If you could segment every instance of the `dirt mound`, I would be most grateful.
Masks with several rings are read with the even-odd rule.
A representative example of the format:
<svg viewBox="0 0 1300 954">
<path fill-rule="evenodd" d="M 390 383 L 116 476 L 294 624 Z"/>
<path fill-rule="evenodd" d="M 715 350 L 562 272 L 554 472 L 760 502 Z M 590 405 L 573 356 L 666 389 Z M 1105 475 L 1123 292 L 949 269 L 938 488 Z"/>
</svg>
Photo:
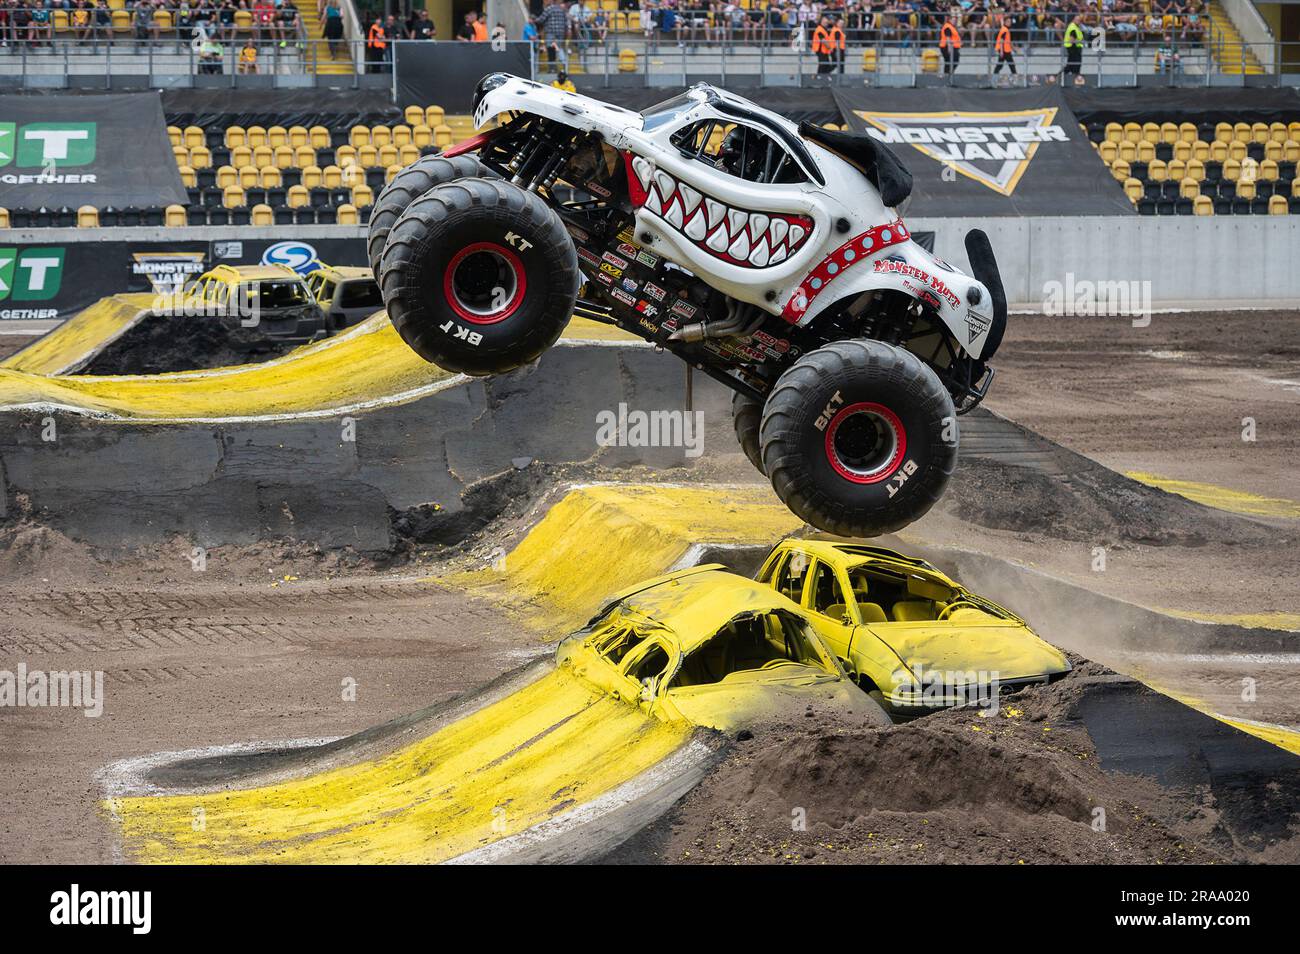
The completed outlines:
<svg viewBox="0 0 1300 954">
<path fill-rule="evenodd" d="M 670 862 L 737 863 L 1166 863 L 1277 860 L 1293 855 L 1300 838 L 1294 804 L 1288 814 L 1293 828 L 1280 830 L 1270 844 L 1246 844 L 1233 829 L 1225 793 L 1214 786 L 1171 786 L 1149 776 L 1104 769 L 1096 747 L 1076 713 L 1077 704 L 1094 688 L 1115 685 L 1144 696 L 1150 691 L 1081 659 L 1073 673 L 1060 683 L 1004 697 L 998 714 L 981 715 L 977 707 L 952 710 L 883 730 L 829 730 L 822 724 L 776 726 L 744 734 L 722 765 L 665 817 L 616 851 L 606 860 L 623 863 Z"/>
<path fill-rule="evenodd" d="M 286 353 L 302 343 L 272 339 L 256 329 L 209 317 L 191 317 L 150 314 L 105 347 L 80 373 L 91 375 L 148 374 L 205 369 L 263 362 Z"/>
</svg>

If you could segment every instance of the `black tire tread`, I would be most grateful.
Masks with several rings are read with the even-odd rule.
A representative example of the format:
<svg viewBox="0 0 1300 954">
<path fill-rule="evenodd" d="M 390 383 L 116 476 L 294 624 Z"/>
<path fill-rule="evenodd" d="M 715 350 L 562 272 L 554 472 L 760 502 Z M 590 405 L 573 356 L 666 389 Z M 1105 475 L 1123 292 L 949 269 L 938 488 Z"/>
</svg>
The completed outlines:
<svg viewBox="0 0 1300 954">
<path fill-rule="evenodd" d="M 939 500 L 957 464 L 957 446 L 954 440 L 949 453 L 934 453 L 908 481 L 906 508 L 892 503 L 872 508 L 849 507 L 818 490 L 809 479 L 809 467 L 792 436 L 810 414 L 817 415 L 821 406 L 814 408 L 813 390 L 824 389 L 828 380 L 866 370 L 877 376 L 893 378 L 903 389 L 907 401 L 931 418 L 957 420 L 950 395 L 933 371 L 911 352 L 879 341 L 857 339 L 834 342 L 803 355 L 780 376 L 768 397 L 760 432 L 763 463 L 779 498 L 798 516 L 819 529 L 845 537 L 874 536 L 899 530 L 921 517 Z"/>
<path fill-rule="evenodd" d="M 761 450 L 760 432 L 764 403 L 738 391 L 733 393 L 732 402 L 733 422 L 737 439 L 742 450 L 753 466 L 761 473 L 765 473 Z"/>
<path fill-rule="evenodd" d="M 380 278 L 381 293 L 394 327 L 416 353 L 450 371 L 476 375 L 494 374 L 533 362 L 558 339 L 572 314 L 578 283 L 578 261 L 575 247 L 560 217 L 538 196 L 498 179 L 465 178 L 436 186 L 410 204 L 391 229 L 381 261 Z M 551 281 L 542 313 L 546 319 L 536 322 L 519 337 L 498 348 L 482 347 L 475 353 L 482 366 L 463 367 L 441 354 L 444 339 L 416 294 L 411 294 L 423 268 L 429 246 L 451 241 L 445 234 L 455 227 L 455 218 L 476 209 L 494 210 L 504 228 L 518 232 L 564 264 Z"/>
</svg>

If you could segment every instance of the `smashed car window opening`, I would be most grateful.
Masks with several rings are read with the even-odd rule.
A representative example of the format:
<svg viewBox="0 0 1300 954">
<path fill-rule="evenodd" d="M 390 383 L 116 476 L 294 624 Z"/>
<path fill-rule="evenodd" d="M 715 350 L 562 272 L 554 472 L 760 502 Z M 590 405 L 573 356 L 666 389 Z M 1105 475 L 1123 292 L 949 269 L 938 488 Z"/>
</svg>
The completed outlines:
<svg viewBox="0 0 1300 954">
<path fill-rule="evenodd" d="M 743 616 L 732 620 L 684 660 L 669 689 L 715 684 L 735 673 L 761 669 L 775 662 L 790 662 L 821 667 L 825 664 L 813 648 L 803 622 L 791 616 L 774 612 L 756 616 Z"/>
</svg>

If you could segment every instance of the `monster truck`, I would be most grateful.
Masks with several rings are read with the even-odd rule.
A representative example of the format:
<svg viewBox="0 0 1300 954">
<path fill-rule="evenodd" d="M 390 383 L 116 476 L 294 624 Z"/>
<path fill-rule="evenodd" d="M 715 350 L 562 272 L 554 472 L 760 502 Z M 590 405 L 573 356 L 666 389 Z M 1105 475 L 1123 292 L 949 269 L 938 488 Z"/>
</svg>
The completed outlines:
<svg viewBox="0 0 1300 954">
<path fill-rule="evenodd" d="M 573 314 L 617 325 L 668 351 L 732 388 L 735 429 L 742 449 L 793 513 L 820 529 L 847 536 L 869 536 L 897 530 L 922 516 L 938 500 L 956 464 L 957 418 L 984 398 L 994 373 L 987 366 L 1003 335 L 1007 305 L 989 239 L 977 229 L 965 238 L 974 279 L 934 257 L 914 241 L 896 209 L 911 192 L 911 177 L 894 155 L 874 138 L 793 122 L 726 91 L 702 83 L 640 114 L 504 73 L 483 78 L 473 98 L 476 126 L 499 125 L 399 172 L 382 192 L 371 215 L 368 250 L 390 317 L 402 337 L 422 358 L 470 376 L 504 372 L 533 361 L 557 340 Z"/>
</svg>

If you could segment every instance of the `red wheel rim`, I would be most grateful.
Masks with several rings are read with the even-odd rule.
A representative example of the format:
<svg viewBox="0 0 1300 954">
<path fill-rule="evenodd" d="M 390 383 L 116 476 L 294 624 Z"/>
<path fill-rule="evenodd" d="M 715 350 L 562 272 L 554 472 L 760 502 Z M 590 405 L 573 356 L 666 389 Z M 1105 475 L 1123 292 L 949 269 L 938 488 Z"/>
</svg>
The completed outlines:
<svg viewBox="0 0 1300 954">
<path fill-rule="evenodd" d="M 844 479 L 857 484 L 873 484 L 888 479 L 898 470 L 906 452 L 906 432 L 899 418 L 892 410 L 878 403 L 861 402 L 843 407 L 832 419 L 826 430 L 825 451 L 832 468 Z"/>
<path fill-rule="evenodd" d="M 526 273 L 522 261 L 512 249 L 492 242 L 477 242 L 459 250 L 447 264 L 444 275 L 444 295 L 451 308 L 464 320 L 474 324 L 493 324 L 509 318 L 519 307 L 527 287 Z"/>
</svg>

